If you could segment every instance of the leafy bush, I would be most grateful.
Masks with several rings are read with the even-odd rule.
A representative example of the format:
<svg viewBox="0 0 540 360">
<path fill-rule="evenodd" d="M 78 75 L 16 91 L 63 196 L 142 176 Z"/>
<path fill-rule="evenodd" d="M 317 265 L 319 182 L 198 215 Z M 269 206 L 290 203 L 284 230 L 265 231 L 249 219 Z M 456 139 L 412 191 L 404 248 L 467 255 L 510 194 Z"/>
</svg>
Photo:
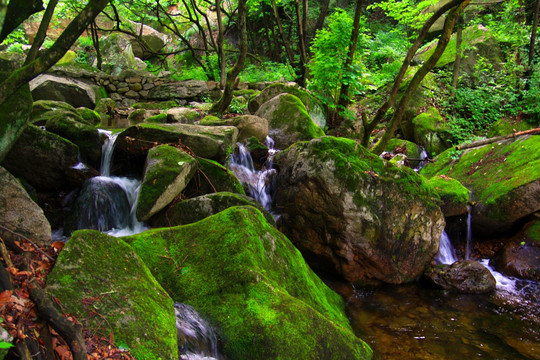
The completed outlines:
<svg viewBox="0 0 540 360">
<path fill-rule="evenodd" d="M 293 71 L 289 65 L 281 63 L 275 63 L 270 61 L 266 61 L 259 65 L 255 64 L 248 64 L 239 75 L 240 80 L 244 82 L 266 82 L 279 81 L 283 79 L 287 81 L 294 81 L 294 76 Z"/>
</svg>

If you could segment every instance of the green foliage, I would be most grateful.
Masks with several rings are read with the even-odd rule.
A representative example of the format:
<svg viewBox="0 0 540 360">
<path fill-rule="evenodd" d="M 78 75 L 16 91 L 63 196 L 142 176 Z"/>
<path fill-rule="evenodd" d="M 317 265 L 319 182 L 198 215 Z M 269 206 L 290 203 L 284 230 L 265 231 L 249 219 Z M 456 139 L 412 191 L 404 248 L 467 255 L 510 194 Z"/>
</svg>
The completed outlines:
<svg viewBox="0 0 540 360">
<path fill-rule="evenodd" d="M 229 104 L 228 110 L 230 113 L 243 114 L 246 112 L 247 108 L 248 105 L 246 101 L 240 97 L 234 97 L 231 101 L 230 106 Z"/>
<path fill-rule="evenodd" d="M 372 83 L 375 89 L 392 81 L 399 70 L 401 66 L 402 60 L 406 53 L 410 44 L 405 34 L 397 28 L 393 27 L 388 29 L 378 30 L 371 38 L 366 41 L 366 47 L 363 51 L 363 58 L 367 68 L 366 75 Z"/>
<path fill-rule="evenodd" d="M 294 81 L 295 76 L 291 67 L 287 64 L 271 62 L 272 61 L 265 61 L 259 65 L 255 64 L 248 64 L 239 75 L 240 80 L 244 82 L 268 82 L 279 81 L 283 79 L 287 81 Z"/>
<path fill-rule="evenodd" d="M 5 38 L 2 44 L 8 46 L 7 51 L 12 52 L 19 53 L 23 53 L 22 45 L 27 43 L 23 25 L 20 25 Z"/>
<path fill-rule="evenodd" d="M 431 16 L 430 12 L 425 11 L 429 6 L 437 4 L 439 0 L 425 0 L 421 1 L 413 0 L 387 0 L 368 6 L 368 9 L 380 8 L 389 16 L 401 24 L 405 25 L 414 29 L 418 29 L 421 28 L 425 21 Z"/>
<path fill-rule="evenodd" d="M 536 125 L 540 125 L 540 66 L 537 64 L 535 67 L 534 71 L 529 80 L 528 89 L 524 90 L 521 105 L 524 113 L 528 115 L 528 121 Z"/>
</svg>

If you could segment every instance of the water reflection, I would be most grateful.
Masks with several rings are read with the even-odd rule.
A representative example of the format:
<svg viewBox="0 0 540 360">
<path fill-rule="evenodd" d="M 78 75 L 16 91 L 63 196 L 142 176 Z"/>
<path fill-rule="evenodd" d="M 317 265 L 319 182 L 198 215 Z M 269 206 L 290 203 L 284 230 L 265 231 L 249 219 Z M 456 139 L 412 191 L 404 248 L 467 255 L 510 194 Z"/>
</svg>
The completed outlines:
<svg viewBox="0 0 540 360">
<path fill-rule="evenodd" d="M 425 289 L 415 284 L 403 286 L 385 286 L 375 289 L 355 289 L 337 288 L 331 284 L 334 288 L 348 299 L 347 305 L 352 325 L 358 336 L 370 344 L 375 352 L 374 359 L 438 359 L 540 359 L 540 308 L 538 302 L 517 301 L 500 294 L 486 295 L 460 295 L 439 290 Z M 538 299 L 538 287 L 536 287 L 534 299 Z"/>
</svg>

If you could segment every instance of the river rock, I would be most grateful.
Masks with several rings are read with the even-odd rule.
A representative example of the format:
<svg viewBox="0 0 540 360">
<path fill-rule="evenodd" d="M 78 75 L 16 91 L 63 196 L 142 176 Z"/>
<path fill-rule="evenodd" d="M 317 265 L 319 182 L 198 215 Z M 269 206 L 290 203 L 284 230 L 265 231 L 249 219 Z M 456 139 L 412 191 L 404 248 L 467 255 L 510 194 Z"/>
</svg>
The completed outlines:
<svg viewBox="0 0 540 360">
<path fill-rule="evenodd" d="M 208 116 L 199 122 L 200 125 L 217 126 L 234 126 L 239 129 L 238 141 L 241 142 L 251 137 L 256 137 L 261 143 L 265 141 L 269 131 L 268 126 L 268 120 L 254 115 L 242 115 L 226 119 L 220 119 L 214 116 Z"/>
<path fill-rule="evenodd" d="M 78 154 L 79 150 L 77 146 L 71 142 L 57 135 L 41 129 L 32 125 L 28 125 L 3 161 L 2 165 L 15 176 L 20 177 L 24 179 L 38 190 L 56 190 L 73 184 L 72 179 L 68 174 L 72 168 L 78 163 Z"/>
<path fill-rule="evenodd" d="M 174 303 L 167 293 L 154 278 L 139 256 L 123 240 L 92 230 L 84 230 L 74 233 L 60 254 L 53 269 L 47 278 L 47 292 L 59 299 L 65 311 L 74 315 L 85 328 L 91 329 L 107 339 L 112 338 L 115 345 L 128 347 L 132 355 L 138 359 L 178 359 L 177 337 L 175 320 Z"/>
<path fill-rule="evenodd" d="M 486 237 L 509 230 L 516 222 L 540 210 L 540 136 L 532 135 L 496 142 L 483 146 L 465 150 L 458 154 L 450 149 L 439 155 L 436 159 L 421 170 L 421 174 L 430 177 L 437 175 L 445 175 L 456 179 L 471 191 L 471 201 L 475 204 L 472 210 L 472 230 L 475 235 Z"/>
<path fill-rule="evenodd" d="M 166 111 L 167 117 L 167 123 L 175 123 L 192 124 L 199 119 L 199 112 L 193 109 L 183 107 L 181 108 L 175 107 L 170 109 Z"/>
<path fill-rule="evenodd" d="M 0 162 L 3 160 L 24 130 L 29 119 L 29 115 L 32 108 L 32 97 L 28 86 L 24 85 L 0 105 Z M 2 81 L 6 79 L 11 73 L 0 72 L 0 80 Z"/>
<path fill-rule="evenodd" d="M 75 107 L 86 107 L 92 109 L 94 108 L 99 97 L 99 87 L 94 84 L 84 80 L 71 78 L 50 74 L 43 74 L 30 81 L 30 89 L 34 100 L 53 100 L 65 102 Z"/>
<path fill-rule="evenodd" d="M 478 262 L 471 260 L 460 260 L 450 265 L 438 265 L 426 271 L 425 276 L 435 285 L 443 289 L 468 294 L 477 294 L 488 293 L 496 289 L 496 280 L 488 269 Z"/>
<path fill-rule="evenodd" d="M 316 98 L 308 91 L 300 87 L 297 83 L 292 82 L 290 83 L 277 83 L 264 88 L 261 92 L 249 99 L 248 108 L 251 114 L 255 114 L 262 105 L 276 96 L 285 93 L 291 94 L 297 96 L 305 106 L 310 117 L 320 128 L 324 128 L 326 125 L 326 115 L 324 109 Z"/>
<path fill-rule="evenodd" d="M 437 251 L 445 222 L 437 203 L 437 197 L 426 183 L 425 179 L 409 168 L 401 169 L 380 159 L 352 140 L 341 138 L 324 137 L 306 142 L 297 143 L 275 156 L 276 167 L 280 169 L 277 179 L 277 191 L 275 195 L 275 206 L 282 213 L 277 225 L 303 253 L 311 264 L 321 270 L 337 274 L 351 282 L 364 282 L 381 281 L 397 284 L 412 281 L 422 273 Z"/>
<path fill-rule="evenodd" d="M 315 124 L 309 115 L 305 106 L 297 96 L 289 94 L 280 94 L 263 104 L 254 115 L 267 119 L 269 127 L 269 134 L 275 141 L 277 149 L 284 149 L 298 141 L 310 140 L 319 137 L 324 136 L 323 130 Z"/>
<path fill-rule="evenodd" d="M 76 230 L 81 229 L 93 229 L 104 232 L 114 229 L 120 229 L 128 227 L 131 209 L 128 198 L 125 191 L 119 184 L 108 177 L 96 176 L 86 181 L 69 212 L 64 225 L 64 235 L 69 236 Z"/>
<path fill-rule="evenodd" d="M 55 110 L 43 114 L 40 118 L 46 121 L 45 126 L 47 130 L 69 140 L 78 146 L 82 161 L 97 169 L 101 163 L 102 148 L 105 138 L 103 134 L 99 133 L 96 127 L 87 123 L 77 112 L 73 113 L 65 110 Z"/>
<path fill-rule="evenodd" d="M 235 206 L 252 206 L 257 208 L 264 215 L 267 222 L 275 227 L 275 221 L 272 215 L 260 204 L 251 198 L 244 195 L 227 192 L 218 192 L 187 199 L 179 202 L 170 207 L 166 212 L 154 218 L 150 224 L 154 227 L 161 227 L 183 225 L 190 224 L 216 214 L 229 208 Z"/>
<path fill-rule="evenodd" d="M 469 190 L 466 188 L 457 180 L 444 175 L 437 175 L 428 180 L 428 184 L 439 196 L 441 200 L 440 208 L 445 217 L 463 215 L 468 213 L 469 194 Z"/>
<path fill-rule="evenodd" d="M 141 157 L 143 163 L 149 148 L 156 145 L 173 143 L 187 146 L 196 156 L 220 161 L 224 161 L 234 148 L 237 138 L 238 130 L 234 127 L 214 127 L 183 124 L 147 124 L 145 123 L 130 127 L 120 133 L 115 144 L 114 157 L 115 163 L 122 165 L 132 163 L 140 164 Z"/>
<path fill-rule="evenodd" d="M 132 48 L 131 42 L 127 35 L 115 32 L 107 36 L 102 37 L 99 42 L 103 64 L 102 63 L 103 70 L 114 76 L 120 75 L 124 70 L 137 69 L 137 64 Z"/>
<path fill-rule="evenodd" d="M 147 99 L 152 100 L 167 100 L 176 99 L 183 100 L 187 99 L 191 100 L 195 100 L 200 98 L 204 95 L 208 94 L 208 87 L 206 81 L 196 80 L 187 80 L 178 82 L 161 84 L 154 87 L 155 88 L 150 89 L 148 94 Z"/>
<path fill-rule="evenodd" d="M 0 224 L 5 227 L 32 240 L 35 243 L 41 246 L 49 246 L 51 242 L 51 227 L 42 210 L 30 197 L 18 180 L 4 168 L 0 167 L 0 205 Z M 0 236 L 6 240 L 19 241 L 19 237 L 9 232 L 0 229 Z"/>
<path fill-rule="evenodd" d="M 185 152 L 177 148 L 167 145 L 160 145 L 149 150 L 146 162 L 143 179 L 137 204 L 137 218 L 141 221 L 146 221 L 173 201 L 187 185 L 195 173 L 197 165 L 196 160 L 191 156 Z"/>
<path fill-rule="evenodd" d="M 449 148 L 451 144 L 450 141 L 449 126 L 435 107 L 430 107 L 425 111 L 412 119 L 412 126 L 413 134 L 412 138 L 416 144 L 422 145 L 431 156 L 438 154 Z"/>
<path fill-rule="evenodd" d="M 233 172 L 215 161 L 202 158 L 197 158 L 197 171 L 184 191 L 187 197 L 192 197 L 219 192 L 228 192 L 245 195 L 245 192 L 243 186 Z"/>
<path fill-rule="evenodd" d="M 189 304 L 209 322 L 215 325 L 222 343 L 222 349 L 225 359 L 368 359 L 371 355 L 371 348 L 353 334 L 345 313 L 342 299 L 322 282 L 307 265 L 298 251 L 284 235 L 267 223 L 263 215 L 252 206 L 231 208 L 193 224 L 156 230 L 122 239 L 131 244 L 166 290 L 176 300 Z"/>
</svg>

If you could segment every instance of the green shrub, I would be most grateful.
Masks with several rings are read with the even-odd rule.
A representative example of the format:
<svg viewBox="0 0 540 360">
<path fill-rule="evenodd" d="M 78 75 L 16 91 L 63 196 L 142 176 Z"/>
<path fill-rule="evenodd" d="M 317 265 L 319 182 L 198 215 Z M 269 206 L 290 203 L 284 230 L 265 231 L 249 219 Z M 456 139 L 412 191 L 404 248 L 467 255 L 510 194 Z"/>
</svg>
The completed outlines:
<svg viewBox="0 0 540 360">
<path fill-rule="evenodd" d="M 295 76 L 292 68 L 288 64 L 276 63 L 269 61 L 265 61 L 259 65 L 255 64 L 248 64 L 239 75 L 240 80 L 243 82 L 268 82 L 279 81 L 283 79 L 287 81 L 293 81 Z"/>
</svg>

